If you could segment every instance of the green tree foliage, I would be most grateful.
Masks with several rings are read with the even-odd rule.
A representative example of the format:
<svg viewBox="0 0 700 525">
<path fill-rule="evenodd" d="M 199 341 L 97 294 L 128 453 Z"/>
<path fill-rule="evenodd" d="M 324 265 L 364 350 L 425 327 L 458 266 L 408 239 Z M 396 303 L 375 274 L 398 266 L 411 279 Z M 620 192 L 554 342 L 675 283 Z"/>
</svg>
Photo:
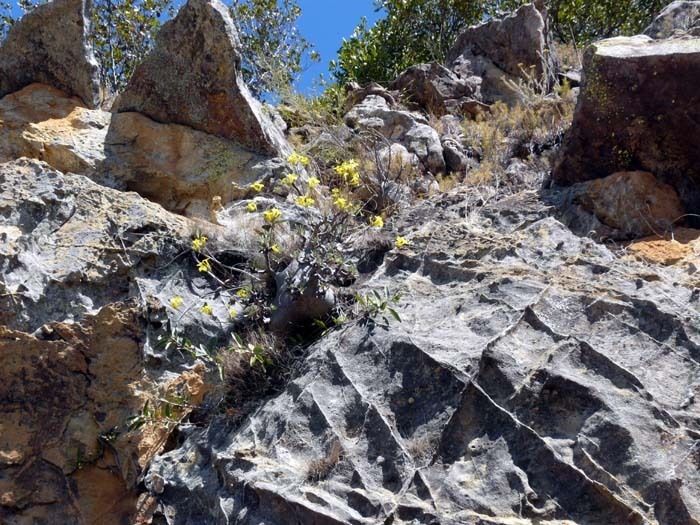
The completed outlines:
<svg viewBox="0 0 700 525">
<path fill-rule="evenodd" d="M 364 83 L 371 81 L 389 81 L 405 68 L 415 64 L 434 60 L 443 61 L 451 45 L 462 30 L 482 19 L 483 9 L 479 2 L 472 0 L 375 0 L 375 9 L 387 13 L 371 29 L 364 18 L 349 39 L 344 41 L 339 51 L 337 62 L 331 62 L 334 77 L 341 83 L 352 80 Z"/>
<path fill-rule="evenodd" d="M 353 80 L 363 83 L 371 81 L 386 82 L 392 80 L 404 69 L 415 64 L 434 60 L 443 61 L 450 47 L 462 30 L 491 16 L 501 16 L 532 0 L 375 0 L 375 9 L 386 13 L 372 28 L 363 19 L 350 38 L 344 41 L 338 53 L 338 61 L 330 63 L 334 78 L 341 84 Z M 580 46 L 593 40 L 624 34 L 635 34 L 641 31 L 666 4 L 668 0 L 545 0 L 550 13 L 552 28 L 556 37 L 563 42 L 575 41 Z"/>
<path fill-rule="evenodd" d="M 595 40 L 621 35 L 630 35 L 640 33 L 652 20 L 655 15 L 668 4 L 670 0 L 547 0 L 545 3 L 548 7 L 552 25 L 552 29 L 557 39 L 563 42 L 574 42 L 580 45 L 587 44 Z M 512 11 L 529 0 L 492 0 L 489 12 L 499 11 L 503 12 Z"/>
<path fill-rule="evenodd" d="M 301 36 L 295 24 L 301 14 L 297 0 L 231 0 L 230 6 L 232 17 L 238 26 L 243 48 L 243 76 L 256 96 L 278 95 L 287 90 L 298 77 L 306 62 L 320 60 L 311 44 Z M 102 83 L 111 93 L 117 93 L 124 88 L 135 68 L 152 46 L 163 21 L 173 16 L 182 0 L 93 0 L 94 8 L 92 14 L 93 29 L 92 40 L 99 65 Z M 0 1 L 0 37 L 4 38 L 9 28 L 16 21 L 10 3 Z M 17 0 L 22 12 L 26 12 L 46 0 Z"/>
<path fill-rule="evenodd" d="M 171 0 L 94 0 L 92 16 L 92 37 L 95 53 L 99 64 L 102 84 L 112 93 L 117 93 L 123 89 L 137 66 L 153 45 L 155 37 L 161 25 L 161 17 L 173 15 L 174 9 Z"/>
<path fill-rule="evenodd" d="M 243 75 L 252 92 L 257 96 L 270 95 L 277 96 L 286 95 L 309 61 L 317 61 L 321 59 L 311 44 L 302 36 L 295 24 L 302 12 L 296 0 L 232 0 L 231 13 L 238 27 L 243 46 Z"/>
</svg>

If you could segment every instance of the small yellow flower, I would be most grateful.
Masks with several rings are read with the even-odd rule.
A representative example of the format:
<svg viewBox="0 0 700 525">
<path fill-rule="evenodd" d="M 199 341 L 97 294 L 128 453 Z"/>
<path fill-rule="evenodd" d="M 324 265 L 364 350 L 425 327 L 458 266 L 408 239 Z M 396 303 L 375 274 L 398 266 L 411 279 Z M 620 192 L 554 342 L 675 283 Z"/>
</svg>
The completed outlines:
<svg viewBox="0 0 700 525">
<path fill-rule="evenodd" d="M 352 207 L 351 203 L 349 203 L 347 199 L 339 196 L 333 202 L 334 206 L 335 206 L 341 211 L 345 211 L 351 208 Z"/>
<path fill-rule="evenodd" d="M 256 182 L 250 185 L 250 187 L 254 192 L 258 193 L 262 191 L 265 187 L 264 183 L 261 181 L 256 181 Z"/>
<path fill-rule="evenodd" d="M 314 205 L 315 204 L 315 200 L 311 197 L 308 195 L 303 195 L 305 196 L 300 196 L 295 199 L 295 202 L 299 205 L 303 207 L 309 207 Z"/>
<path fill-rule="evenodd" d="M 209 258 L 208 258 L 201 261 L 197 264 L 197 268 L 199 272 L 210 272 L 211 270 L 211 264 Z"/>
<path fill-rule="evenodd" d="M 196 252 L 200 252 L 206 244 L 208 240 L 209 239 L 205 236 L 199 236 L 192 240 L 192 249 Z"/>
<path fill-rule="evenodd" d="M 243 299 L 247 299 L 249 296 L 249 295 L 248 291 L 244 289 L 241 289 L 236 292 L 236 294 L 237 296 Z"/>
<path fill-rule="evenodd" d="M 248 203 L 246 207 L 247 211 L 252 213 L 257 211 L 257 203 L 254 201 L 252 201 Z"/>
<path fill-rule="evenodd" d="M 411 244 L 407 239 L 401 236 L 398 236 L 395 241 L 395 248 L 400 249 Z"/>
<path fill-rule="evenodd" d="M 356 186 L 360 184 L 360 176 L 358 171 L 359 163 L 355 160 L 349 160 L 351 161 L 346 161 L 339 165 L 334 168 L 334 170 L 338 175 L 342 176 L 344 181 L 352 186 Z"/>
<path fill-rule="evenodd" d="M 384 226 L 384 222 L 382 217 L 377 215 L 376 215 L 370 219 L 369 223 L 372 227 L 379 228 L 383 228 Z"/>
<path fill-rule="evenodd" d="M 309 158 L 303 155 L 301 155 L 295 152 L 291 154 L 288 158 L 289 165 L 290 164 L 294 166 L 296 165 L 300 165 L 307 166 L 309 163 Z"/>
<path fill-rule="evenodd" d="M 172 308 L 177 310 L 182 305 L 184 301 L 182 297 L 178 296 L 175 297 L 174 297 L 170 300 L 170 304 Z"/>
<path fill-rule="evenodd" d="M 232 319 L 236 317 L 237 313 L 234 308 L 229 308 L 229 314 Z"/>
<path fill-rule="evenodd" d="M 213 309 L 210 305 L 206 304 L 201 307 L 201 312 L 205 314 L 206 315 L 212 315 L 213 313 Z"/>
<path fill-rule="evenodd" d="M 318 178 L 314 177 L 310 177 L 308 181 L 309 189 L 312 190 L 318 186 L 320 185 L 320 181 Z"/>
<path fill-rule="evenodd" d="M 333 188 L 331 191 L 331 193 L 334 198 L 338 198 L 340 195 L 340 189 L 338 188 Z"/>
<path fill-rule="evenodd" d="M 282 184 L 289 186 L 293 185 L 298 178 L 298 176 L 292 173 L 289 173 L 281 180 Z"/>
<path fill-rule="evenodd" d="M 272 252 L 276 254 L 280 254 L 281 252 L 277 244 L 273 244 L 270 248 Z"/>
<path fill-rule="evenodd" d="M 275 222 L 281 217 L 281 213 L 279 209 L 275 208 L 273 208 L 263 213 L 265 220 L 266 221 L 271 224 Z"/>
</svg>

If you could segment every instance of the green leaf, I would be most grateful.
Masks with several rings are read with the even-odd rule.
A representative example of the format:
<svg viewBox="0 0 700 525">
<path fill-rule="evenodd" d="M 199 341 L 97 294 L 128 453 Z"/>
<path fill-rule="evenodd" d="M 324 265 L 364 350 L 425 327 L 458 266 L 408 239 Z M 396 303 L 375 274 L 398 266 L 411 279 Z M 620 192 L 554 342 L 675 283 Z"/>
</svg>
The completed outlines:
<svg viewBox="0 0 700 525">
<path fill-rule="evenodd" d="M 398 313 L 392 308 L 388 308 L 389 313 L 399 322 L 401 323 L 402 321 Z"/>
</svg>

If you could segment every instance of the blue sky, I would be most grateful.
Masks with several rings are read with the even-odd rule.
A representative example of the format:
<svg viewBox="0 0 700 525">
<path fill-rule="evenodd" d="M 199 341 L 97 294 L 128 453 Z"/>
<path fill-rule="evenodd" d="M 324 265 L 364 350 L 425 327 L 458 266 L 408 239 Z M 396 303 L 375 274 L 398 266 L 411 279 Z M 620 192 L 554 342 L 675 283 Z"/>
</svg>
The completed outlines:
<svg viewBox="0 0 700 525">
<path fill-rule="evenodd" d="M 327 74 L 329 61 L 335 58 L 344 37 L 348 38 L 359 23 L 362 16 L 366 16 L 371 25 L 381 14 L 374 13 L 373 0 L 298 0 L 302 13 L 298 27 L 304 37 L 316 46 L 316 50 L 321 54 L 321 62 L 313 65 L 302 74 L 302 78 L 297 87 L 303 93 L 310 94 L 314 92 L 314 81 L 318 79 L 320 74 Z"/>
</svg>

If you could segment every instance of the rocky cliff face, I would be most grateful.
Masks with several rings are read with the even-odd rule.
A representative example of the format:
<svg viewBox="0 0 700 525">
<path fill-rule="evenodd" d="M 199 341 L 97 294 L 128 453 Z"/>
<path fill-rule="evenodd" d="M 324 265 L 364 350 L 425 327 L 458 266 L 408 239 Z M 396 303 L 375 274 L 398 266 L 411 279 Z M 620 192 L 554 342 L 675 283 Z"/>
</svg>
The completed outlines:
<svg viewBox="0 0 700 525">
<path fill-rule="evenodd" d="M 283 339 L 284 373 L 235 371 L 246 381 L 264 382 L 229 405 L 216 369 L 230 353 L 213 360 L 207 349 L 229 346 L 246 313 L 236 306 L 242 297 L 198 268 L 191 240 L 206 237 L 208 253 L 227 267 L 263 272 L 264 259 L 251 231 L 265 231 L 257 208 L 283 213 L 285 231 L 306 230 L 319 212 L 283 188 L 315 180 L 302 168 L 290 183 L 287 139 L 238 81 L 236 35 L 218 1 L 190 0 L 166 29 L 111 113 L 97 108 L 91 54 L 82 29 L 67 51 L 47 37 L 31 48 L 18 28 L 0 49 L 0 83 L 8 88 L 0 102 L 0 457 L 0 522 L 11 524 L 61 523 L 224 524 L 694 524 L 700 520 L 700 234 L 683 216 L 697 213 L 693 116 L 700 106 L 691 88 L 698 69 L 688 34 L 654 42 L 647 37 L 598 43 L 588 53 L 581 97 L 561 152 L 547 129 L 498 135 L 508 122 L 524 123 L 543 111 L 551 123 L 566 102 L 546 94 L 535 105 L 506 107 L 514 92 L 481 91 L 494 77 L 457 67 L 486 62 L 511 89 L 518 86 L 512 63 L 533 44 L 548 47 L 546 17 L 534 6 L 468 31 L 459 39 L 456 64 L 415 65 L 386 90 L 380 86 L 353 87 L 343 124 L 327 129 L 291 129 L 290 135 L 309 134 L 307 149 L 323 163 L 324 152 L 366 147 L 371 136 L 372 169 L 352 195 L 371 194 L 382 229 L 348 233 L 341 254 L 359 268 L 357 274 L 315 296 L 313 286 L 296 296 L 287 277 L 299 278 L 299 261 L 289 257 L 275 274 L 277 308 L 265 322 L 287 329 L 289 319 L 307 317 L 310 302 L 325 312 L 345 295 L 401 294 L 391 311 L 359 312 L 331 331 L 295 333 L 303 345 Z M 41 26 L 50 36 L 69 23 L 84 23 L 84 3 L 58 0 L 28 15 L 24 27 Z M 628 80 L 636 75 L 664 88 L 663 97 L 639 83 L 633 98 Z M 625 167 L 614 162 L 617 140 L 635 150 Z M 173 45 L 191 32 L 205 43 L 193 50 Z M 32 76 L 12 73 L 18 48 Z M 551 67 L 539 56 L 533 68 L 544 82 Z M 557 156 L 554 183 L 549 183 L 547 156 Z M 59 73 L 77 52 L 74 77 Z M 333 175 L 353 177 L 352 163 Z M 420 93 L 403 102 L 400 91 Z M 667 151 L 653 145 L 670 137 Z M 601 100 L 596 83 L 607 87 Z"/>
</svg>

